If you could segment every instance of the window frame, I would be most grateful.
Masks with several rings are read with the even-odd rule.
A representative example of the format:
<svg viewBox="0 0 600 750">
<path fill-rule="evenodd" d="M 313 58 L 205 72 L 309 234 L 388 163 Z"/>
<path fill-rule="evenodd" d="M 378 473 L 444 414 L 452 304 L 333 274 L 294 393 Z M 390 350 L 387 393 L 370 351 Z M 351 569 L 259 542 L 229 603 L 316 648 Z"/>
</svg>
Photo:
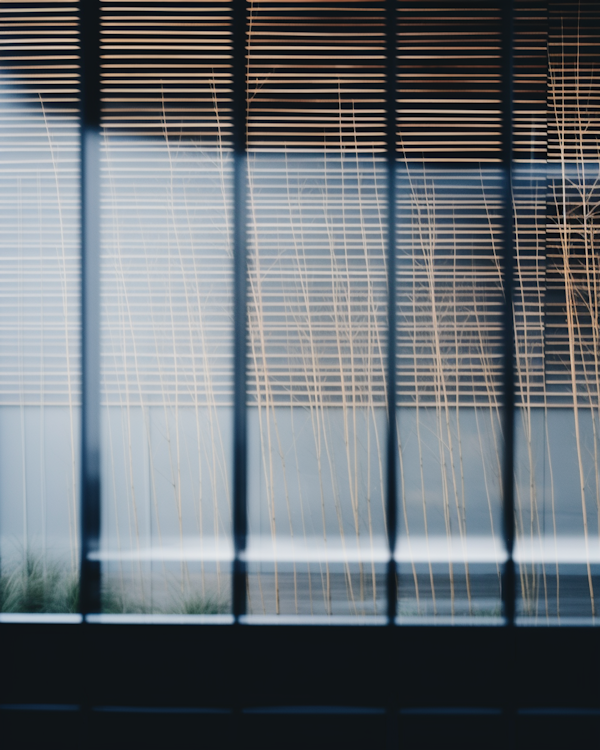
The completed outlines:
<svg viewBox="0 0 600 750">
<path fill-rule="evenodd" d="M 569 727 L 581 716 L 600 718 L 600 691 L 594 678 L 600 666 L 599 633 L 593 628 L 536 629 L 515 627 L 514 500 L 514 255 L 511 187 L 513 128 L 513 0 L 502 3 L 502 126 L 503 208 L 502 233 L 505 300 L 503 311 L 503 457 L 502 461 L 503 531 L 507 556 L 502 579 L 504 627 L 400 626 L 396 615 L 398 594 L 396 564 L 398 501 L 397 491 L 396 368 L 396 235 L 401 216 L 396 217 L 397 111 L 397 3 L 386 1 L 386 147 L 388 216 L 395 217 L 387 231 L 388 287 L 388 359 L 387 512 L 388 516 L 387 625 L 327 625 L 254 626 L 246 622 L 247 458 L 246 412 L 247 344 L 246 133 L 246 70 L 247 0 L 233 0 L 234 296 L 233 625 L 206 624 L 198 628 L 159 624 L 149 628 L 133 617 L 100 624 L 94 615 L 100 612 L 100 562 L 92 558 L 100 543 L 100 307 L 99 268 L 100 0 L 81 0 L 82 88 L 81 162 L 82 371 L 80 616 L 69 622 L 48 616 L 2 618 L 0 631 L 5 659 L 0 686 L 0 714 L 22 717 L 33 711 L 38 718 L 57 715 L 99 722 L 109 716 L 128 717 L 138 729 L 145 714 L 162 710 L 175 721 L 186 711 L 205 727 L 214 719 L 218 737 L 222 721 L 242 729 L 255 717 L 296 716 L 298 706 L 306 709 L 304 715 L 331 718 L 341 735 L 348 712 L 378 726 L 390 743 L 397 743 L 397 735 L 426 727 L 442 742 L 447 730 L 444 717 L 482 717 L 510 743 L 517 726 L 538 726 L 549 711 L 562 716 Z M 349 674 L 346 656 L 349 649 L 369 657 L 358 659 Z M 282 672 L 281 653 L 291 654 L 289 666 Z M 158 664 L 149 665 L 148 654 L 157 654 Z"/>
</svg>

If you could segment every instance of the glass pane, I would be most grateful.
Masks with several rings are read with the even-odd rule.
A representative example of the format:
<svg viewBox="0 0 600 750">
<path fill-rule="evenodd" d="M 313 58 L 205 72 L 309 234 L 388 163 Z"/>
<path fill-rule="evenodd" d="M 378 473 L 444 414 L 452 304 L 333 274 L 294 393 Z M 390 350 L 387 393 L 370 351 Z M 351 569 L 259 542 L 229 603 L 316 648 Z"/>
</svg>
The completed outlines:
<svg viewBox="0 0 600 750">
<path fill-rule="evenodd" d="M 502 457 L 500 390 L 502 355 L 502 322 L 501 173 L 497 168 L 410 167 L 399 172 L 398 335 L 398 422 L 400 449 L 399 508 L 399 615 L 402 622 L 417 622 L 421 618 L 440 618 L 457 623 L 462 617 L 482 624 L 497 623 L 501 614 L 500 575 L 504 557 L 501 520 L 500 482 Z"/>
<path fill-rule="evenodd" d="M 231 356 L 232 319 L 231 315 L 232 269 L 226 200 L 231 186 L 231 158 L 222 152 L 200 149 L 197 144 L 153 144 L 105 139 L 103 294 L 103 539 L 106 554 L 116 559 L 103 567 L 107 609 L 160 612 L 217 613 L 229 607 L 230 544 Z"/>
<path fill-rule="evenodd" d="M 520 600 L 518 612 L 524 624 L 564 624 L 591 623 L 597 612 L 600 587 L 600 550 L 598 526 L 598 475 L 597 466 L 598 444 L 598 411 L 594 408 L 556 408 L 520 409 L 517 423 L 517 487 L 518 491 L 517 526 L 519 534 L 516 558 L 519 563 Z"/>
<path fill-rule="evenodd" d="M 77 57 L 76 3 L 64 2 L 58 7 L 49 2 L 43 12 L 32 8 L 25 22 L 21 8 L 3 9 L 2 26 L 10 31 L 10 53 L 3 53 L 0 81 L 0 320 L 0 558 L 0 612 L 76 612 L 78 602 L 80 371 L 79 328 L 80 315 L 79 208 L 78 157 L 79 75 Z M 62 26 L 59 39 L 45 31 L 54 24 Z"/>
<path fill-rule="evenodd" d="M 549 7 L 547 31 L 547 162 L 517 169 L 516 216 L 520 222 L 517 229 L 517 288 L 522 290 L 522 309 L 517 308 L 517 371 L 520 399 L 516 427 L 517 551 L 520 593 L 518 612 L 522 624 L 594 624 L 598 613 L 600 581 L 599 358 L 599 274 L 597 237 L 599 167 L 598 114 L 595 102 L 598 80 L 595 71 L 598 53 L 597 6 L 583 3 L 574 13 L 565 4 Z"/>
<path fill-rule="evenodd" d="M 132 20 L 127 4 L 112 2 L 105 5 L 103 81 L 105 88 L 102 154 L 102 512 L 103 608 L 105 612 L 213 615 L 229 611 L 232 549 L 230 509 L 232 426 L 232 259 L 231 234 L 232 158 L 229 141 L 231 94 L 229 7 L 226 3 L 196 4 L 193 9 L 174 9 L 167 23 L 158 8 Z M 190 44 L 195 48 L 195 60 L 211 62 L 190 68 Z M 154 48 L 157 24 L 164 38 L 159 48 Z M 216 37 L 203 35 L 208 24 Z M 154 50 L 148 62 L 148 45 Z"/>
<path fill-rule="evenodd" d="M 250 159 L 250 310 L 249 504 L 250 532 L 248 555 L 250 563 L 249 612 L 255 615 L 363 615 L 386 614 L 384 567 L 388 549 L 385 537 L 384 488 L 387 429 L 385 382 L 387 287 L 384 251 L 386 163 L 368 156 L 328 154 L 255 154 Z"/>
<path fill-rule="evenodd" d="M 536 249 L 519 239 L 517 271 L 523 269 L 517 284 L 522 288 L 522 304 L 516 315 L 525 323 L 518 328 L 518 378 L 521 401 L 516 427 L 516 498 L 520 595 L 519 610 L 523 623 L 546 623 L 593 622 L 598 608 L 600 557 L 599 397 L 598 264 L 593 217 L 598 207 L 598 165 L 568 160 L 545 168 L 542 179 L 531 173 L 528 183 L 521 183 L 529 188 L 528 206 L 536 206 L 537 216 L 529 222 L 535 230 Z M 525 212 L 525 201 L 517 205 L 517 215 Z M 526 223 L 519 234 L 524 236 Z"/>
</svg>

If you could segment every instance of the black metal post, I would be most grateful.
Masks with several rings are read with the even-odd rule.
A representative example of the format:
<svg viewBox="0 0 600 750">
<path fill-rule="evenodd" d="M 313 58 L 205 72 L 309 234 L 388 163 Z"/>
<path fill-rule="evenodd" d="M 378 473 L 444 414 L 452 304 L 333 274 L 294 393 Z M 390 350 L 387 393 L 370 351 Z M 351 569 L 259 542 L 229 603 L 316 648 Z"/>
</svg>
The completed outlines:
<svg viewBox="0 0 600 750">
<path fill-rule="evenodd" d="M 502 472 L 503 528 L 507 559 L 503 570 L 502 597 L 504 614 L 508 627 L 514 625 L 515 613 L 516 587 L 515 567 L 513 558 L 515 535 L 514 502 L 514 411 L 515 407 L 514 352 L 515 338 L 514 325 L 514 227 L 512 185 L 513 109 L 513 46 L 514 4 L 512 0 L 506 0 L 503 5 L 502 32 L 502 226 L 504 302 L 503 317 L 503 354 L 502 383 L 503 401 L 502 422 L 504 450 Z"/>
<path fill-rule="evenodd" d="M 396 415 L 396 338 L 397 316 L 396 285 L 396 178 L 397 144 L 396 94 L 397 82 L 397 19 L 396 0 L 387 0 L 386 7 L 386 132 L 387 184 L 387 268 L 388 294 L 388 337 L 387 391 L 388 425 L 387 456 L 387 526 L 389 557 L 387 576 L 387 609 L 388 621 L 391 626 L 395 623 L 397 604 L 397 579 L 396 564 L 394 559 L 397 536 L 397 488 L 398 442 Z"/>
<path fill-rule="evenodd" d="M 233 613 L 236 624 L 246 611 L 246 564 L 242 558 L 246 547 L 247 527 L 247 487 L 246 483 L 247 461 L 247 273 L 246 218 L 247 163 L 246 158 L 246 84 L 247 0 L 233 0 L 233 71 L 232 132 L 233 142 L 233 202 L 234 320 L 234 391 L 233 404 L 234 412 L 233 435 L 233 524 L 234 553 L 233 572 Z"/>
<path fill-rule="evenodd" d="M 386 578 L 387 590 L 388 646 L 387 683 L 387 747 L 391 750 L 398 748 L 398 701 L 396 693 L 396 668 L 394 628 L 396 622 L 398 591 L 397 567 L 395 557 L 397 538 L 397 480 L 398 458 L 396 361 L 397 326 L 396 273 L 396 178 L 397 156 L 397 27 L 398 21 L 397 0 L 386 0 L 386 127 L 387 203 L 387 249 L 388 315 L 387 407 L 388 413 L 386 510 L 389 559 Z"/>
<path fill-rule="evenodd" d="M 101 601 L 100 562 L 89 557 L 99 549 L 100 529 L 100 215 L 100 0 L 82 0 L 80 7 L 82 112 L 81 119 L 81 372 L 82 398 L 81 423 L 81 531 L 80 609 L 83 616 L 100 611 Z"/>
<path fill-rule="evenodd" d="M 515 403 L 514 354 L 515 339 L 514 322 L 514 228 L 512 182 L 513 136 L 514 42 L 514 0 L 504 0 L 502 7 L 502 42 L 501 46 L 502 62 L 502 228 L 504 301 L 503 316 L 503 345 L 502 380 L 503 408 L 502 412 L 503 454 L 502 474 L 503 530 L 507 557 L 502 574 L 502 595 L 503 611 L 507 628 L 503 658 L 502 676 L 504 703 L 503 709 L 506 729 L 506 747 L 514 747 L 516 738 L 516 707 L 514 693 L 515 639 L 516 580 L 514 559 L 515 529 L 514 502 L 514 443 Z"/>
</svg>

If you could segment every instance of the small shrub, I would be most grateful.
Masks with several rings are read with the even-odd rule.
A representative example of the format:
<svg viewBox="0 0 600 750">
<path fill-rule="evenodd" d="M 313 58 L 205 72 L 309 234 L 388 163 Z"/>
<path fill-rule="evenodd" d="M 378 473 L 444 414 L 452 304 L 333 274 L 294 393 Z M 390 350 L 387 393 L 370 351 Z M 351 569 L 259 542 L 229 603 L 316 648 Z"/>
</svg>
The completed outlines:
<svg viewBox="0 0 600 750">
<path fill-rule="evenodd" d="M 5 566 L 0 576 L 0 612 L 11 613 L 75 613 L 79 611 L 79 576 L 65 564 L 55 561 L 46 561 L 40 556 L 28 554 L 24 560 L 14 561 Z M 204 615 L 226 613 L 229 609 L 228 604 L 216 596 L 203 596 L 198 593 L 187 593 L 173 597 L 169 605 L 153 610 L 164 614 Z M 148 614 L 152 609 L 109 584 L 102 587 L 102 612 L 106 614 L 123 614 L 127 613 Z"/>
<path fill-rule="evenodd" d="M 39 557 L 30 554 L 20 563 L 12 563 L 0 576 L 0 611 L 14 613 L 71 613 L 77 611 L 78 597 L 78 577 L 64 565 L 56 562 L 45 562 Z"/>
<path fill-rule="evenodd" d="M 215 596 L 203 596 L 197 593 L 182 596 L 173 602 L 173 607 L 169 610 L 173 613 L 188 615 L 202 615 L 221 614 L 226 613 L 229 609 L 227 603 Z"/>
</svg>

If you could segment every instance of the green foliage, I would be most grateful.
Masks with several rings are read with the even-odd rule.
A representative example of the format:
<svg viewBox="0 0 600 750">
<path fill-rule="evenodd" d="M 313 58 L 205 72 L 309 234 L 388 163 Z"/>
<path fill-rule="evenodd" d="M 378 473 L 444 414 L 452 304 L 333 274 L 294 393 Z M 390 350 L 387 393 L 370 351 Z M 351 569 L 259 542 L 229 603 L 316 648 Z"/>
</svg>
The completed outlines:
<svg viewBox="0 0 600 750">
<path fill-rule="evenodd" d="M 121 614 L 134 612 L 139 613 L 141 608 L 135 606 L 124 594 L 111 587 L 104 586 L 102 590 L 101 599 L 102 612 L 105 614 Z"/>
<path fill-rule="evenodd" d="M 77 611 L 78 593 L 78 583 L 76 575 L 65 566 L 55 562 L 44 562 L 41 558 L 30 554 L 20 563 L 10 565 L 0 576 L 0 611 L 16 613 L 71 613 Z"/>
<path fill-rule="evenodd" d="M 188 615 L 198 615 L 221 614 L 227 613 L 230 610 L 228 604 L 219 598 L 211 596 L 205 596 L 195 593 L 191 593 L 180 597 L 173 602 L 172 611 L 178 613 Z"/>
<path fill-rule="evenodd" d="M 20 561 L 14 561 L 3 569 L 0 575 L 0 612 L 13 613 L 74 613 L 78 612 L 79 592 L 79 578 L 67 565 L 54 561 L 44 561 L 42 557 L 30 554 Z M 119 614 L 130 613 L 147 614 L 152 611 L 164 614 L 182 614 L 186 615 L 211 614 L 220 614 L 228 611 L 228 604 L 215 596 L 203 596 L 197 593 L 188 593 L 174 596 L 167 607 L 151 609 L 131 596 L 110 586 L 104 586 L 102 593 L 102 612 L 108 614 Z"/>
</svg>

